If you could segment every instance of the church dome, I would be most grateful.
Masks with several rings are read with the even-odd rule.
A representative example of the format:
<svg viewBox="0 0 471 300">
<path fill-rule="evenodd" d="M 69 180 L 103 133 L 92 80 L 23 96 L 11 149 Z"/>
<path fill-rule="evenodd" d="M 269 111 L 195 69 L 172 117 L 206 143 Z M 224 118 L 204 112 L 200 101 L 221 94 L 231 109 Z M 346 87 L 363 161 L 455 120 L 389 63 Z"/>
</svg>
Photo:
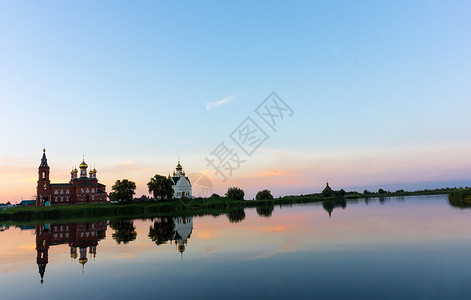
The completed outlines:
<svg viewBox="0 0 471 300">
<path fill-rule="evenodd" d="M 83 160 L 79 167 L 81 168 L 79 169 L 84 169 L 88 168 L 88 165 L 86 164 L 84 160 Z"/>
<path fill-rule="evenodd" d="M 88 259 L 86 258 L 80 258 L 79 260 L 79 264 L 80 263 L 83 265 L 88 262 Z"/>
<path fill-rule="evenodd" d="M 181 172 L 182 169 L 182 167 L 179 160 L 178 163 L 176 167 L 176 170 L 180 170 Z"/>
</svg>

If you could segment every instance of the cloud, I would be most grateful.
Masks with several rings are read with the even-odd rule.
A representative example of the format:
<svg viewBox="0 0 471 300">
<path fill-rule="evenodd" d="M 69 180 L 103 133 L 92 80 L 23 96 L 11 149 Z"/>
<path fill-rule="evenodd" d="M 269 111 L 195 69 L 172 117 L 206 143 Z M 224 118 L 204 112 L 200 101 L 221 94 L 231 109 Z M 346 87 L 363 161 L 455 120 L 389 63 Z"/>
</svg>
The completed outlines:
<svg viewBox="0 0 471 300">
<path fill-rule="evenodd" d="M 235 95 L 227 97 L 224 98 L 214 102 L 207 102 L 206 105 L 206 109 L 208 112 L 214 108 L 228 103 L 234 100 L 238 95 L 238 94 Z"/>
</svg>

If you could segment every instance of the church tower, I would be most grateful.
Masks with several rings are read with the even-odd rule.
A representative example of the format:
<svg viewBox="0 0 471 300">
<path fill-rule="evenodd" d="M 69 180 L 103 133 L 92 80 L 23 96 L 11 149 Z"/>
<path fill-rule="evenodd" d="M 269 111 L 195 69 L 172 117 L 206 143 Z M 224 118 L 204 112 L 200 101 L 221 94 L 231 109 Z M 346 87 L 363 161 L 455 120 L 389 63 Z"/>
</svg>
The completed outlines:
<svg viewBox="0 0 471 300">
<path fill-rule="evenodd" d="M 50 178 L 49 180 L 50 169 L 47 162 L 46 153 L 45 155 L 46 149 L 43 149 L 43 154 L 40 165 L 38 169 L 37 193 L 36 205 L 44 206 L 47 201 L 50 201 L 51 194 Z"/>
<path fill-rule="evenodd" d="M 83 160 L 79 167 L 80 169 L 80 178 L 87 178 L 87 171 L 88 165 L 85 163 L 84 158 Z"/>
</svg>

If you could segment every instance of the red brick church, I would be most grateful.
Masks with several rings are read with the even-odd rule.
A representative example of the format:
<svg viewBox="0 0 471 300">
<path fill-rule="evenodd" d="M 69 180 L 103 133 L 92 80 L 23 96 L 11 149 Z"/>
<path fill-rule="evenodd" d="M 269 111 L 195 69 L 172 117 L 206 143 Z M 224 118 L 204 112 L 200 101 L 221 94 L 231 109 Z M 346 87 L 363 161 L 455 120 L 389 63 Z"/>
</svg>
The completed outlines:
<svg viewBox="0 0 471 300">
<path fill-rule="evenodd" d="M 89 172 L 89 176 L 87 176 L 87 170 L 88 166 L 83 159 L 79 167 L 80 169 L 80 177 L 78 177 L 78 170 L 74 167 L 71 172 L 71 178 L 69 183 L 51 183 L 49 177 L 50 171 L 45 153 L 45 149 L 43 149 L 43 154 L 38 171 L 39 178 L 37 188 L 36 206 L 71 204 L 96 203 L 107 202 L 106 186 L 99 183 L 96 176 L 97 172 L 95 168 Z"/>
</svg>

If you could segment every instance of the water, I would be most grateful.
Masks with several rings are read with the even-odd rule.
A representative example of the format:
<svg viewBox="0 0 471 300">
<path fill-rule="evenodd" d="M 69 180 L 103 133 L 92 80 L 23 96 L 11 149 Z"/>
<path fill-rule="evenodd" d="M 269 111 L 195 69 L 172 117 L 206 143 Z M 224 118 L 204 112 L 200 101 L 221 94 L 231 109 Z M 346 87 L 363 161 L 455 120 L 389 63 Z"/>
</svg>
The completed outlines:
<svg viewBox="0 0 471 300">
<path fill-rule="evenodd" d="M 181 298 L 192 299 L 223 298 L 263 298 L 374 299 L 466 299 L 471 293 L 470 277 L 471 257 L 471 210 L 459 209 L 449 206 L 446 196 L 422 196 L 389 199 L 323 204 L 296 205 L 280 208 L 250 209 L 216 217 L 210 216 L 187 218 L 157 218 L 153 220 L 108 221 L 75 224 L 39 224 L 29 228 L 9 227 L 0 232 L 0 286 L 2 299 L 53 299 L 64 297 L 75 299 Z"/>
</svg>

